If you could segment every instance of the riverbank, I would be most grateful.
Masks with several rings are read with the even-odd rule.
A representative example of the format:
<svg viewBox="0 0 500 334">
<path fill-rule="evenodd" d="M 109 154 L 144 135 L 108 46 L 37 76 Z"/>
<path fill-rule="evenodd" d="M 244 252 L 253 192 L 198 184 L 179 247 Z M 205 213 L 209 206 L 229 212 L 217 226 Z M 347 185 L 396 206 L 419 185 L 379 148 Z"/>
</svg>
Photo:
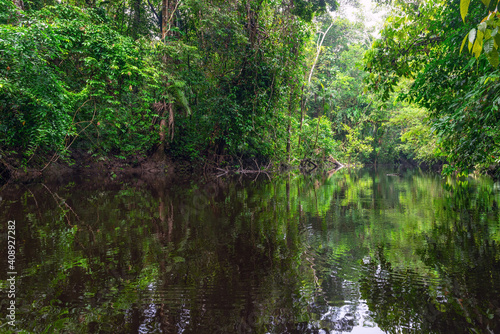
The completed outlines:
<svg viewBox="0 0 500 334">
<path fill-rule="evenodd" d="M 156 154 L 146 155 L 135 155 L 125 158 L 113 156 L 97 156 L 81 151 L 73 151 L 67 159 L 55 158 L 49 155 L 39 156 L 24 163 L 21 155 L 13 155 L 0 159 L 0 182 L 14 181 L 23 183 L 45 178 L 57 178 L 83 174 L 97 176 L 107 176 L 113 179 L 123 176 L 133 176 L 138 177 L 150 175 L 159 175 L 173 177 L 180 177 L 204 174 L 209 175 L 231 174 L 235 172 L 248 173 L 269 172 L 284 168 L 285 167 L 268 162 L 240 160 L 236 164 L 232 158 L 229 162 L 223 161 L 212 161 L 204 160 L 197 161 L 175 160 L 167 155 L 160 156 Z"/>
<path fill-rule="evenodd" d="M 126 158 L 111 155 L 105 156 L 92 155 L 84 151 L 75 150 L 66 158 L 58 158 L 53 155 L 40 155 L 24 163 L 21 155 L 0 156 L 0 183 L 13 182 L 28 183 L 46 179 L 52 179 L 69 178 L 82 175 L 103 178 L 109 178 L 113 180 L 132 177 L 141 178 L 158 177 L 175 178 L 179 179 L 191 178 L 195 175 L 202 176 L 218 177 L 236 174 L 246 174 L 251 175 L 276 173 L 298 168 L 305 173 L 309 173 L 315 170 L 325 170 L 329 171 L 344 167 L 360 167 L 344 165 L 335 159 L 330 159 L 320 162 L 306 159 L 297 166 L 278 162 L 265 161 L 254 159 L 239 159 L 235 157 L 228 157 L 224 160 L 217 160 L 205 158 L 198 161 L 190 161 L 179 159 L 174 159 L 167 154 L 133 155 Z M 392 164 L 394 170 L 410 168 L 420 168 L 440 173 L 444 165 L 444 162 L 429 164 L 405 160 Z M 477 173 L 487 175 L 496 180 L 500 179 L 500 168 L 496 164 L 477 171 Z"/>
<path fill-rule="evenodd" d="M 73 151 L 70 156 L 65 159 L 47 155 L 43 155 L 29 161 L 27 163 L 22 161 L 22 157 L 18 155 L 14 155 L 0 159 L 0 182 L 12 181 L 19 182 L 31 182 L 39 179 L 48 178 L 71 177 L 72 174 L 85 174 L 97 176 L 108 176 L 111 178 L 116 178 L 123 175 L 138 176 L 149 174 L 161 174 L 165 175 L 172 174 L 176 169 L 176 165 L 168 158 L 161 161 L 157 160 L 153 156 L 137 155 L 126 158 L 122 158 L 113 156 L 97 156 L 81 151 Z M 176 164 L 180 167 L 183 164 Z"/>
<path fill-rule="evenodd" d="M 152 175 L 181 178 L 197 175 L 220 177 L 235 174 L 245 174 L 252 175 L 273 173 L 286 171 L 292 169 L 298 169 L 307 173 L 317 169 L 334 170 L 346 166 L 334 159 L 330 159 L 323 161 L 313 161 L 306 159 L 297 166 L 280 162 L 267 161 L 256 159 L 244 159 L 226 156 L 225 159 L 201 159 L 197 161 L 177 160 L 165 154 L 135 155 L 125 158 L 111 155 L 105 156 L 96 156 L 83 151 L 74 150 L 67 158 L 58 158 L 53 155 L 42 155 L 23 163 L 23 157 L 19 155 L 12 155 L 0 159 L 0 183 L 11 181 L 23 183 L 27 183 L 46 178 L 69 178 L 73 175 L 82 175 L 105 177 L 113 179 L 124 177 L 148 177 Z"/>
</svg>

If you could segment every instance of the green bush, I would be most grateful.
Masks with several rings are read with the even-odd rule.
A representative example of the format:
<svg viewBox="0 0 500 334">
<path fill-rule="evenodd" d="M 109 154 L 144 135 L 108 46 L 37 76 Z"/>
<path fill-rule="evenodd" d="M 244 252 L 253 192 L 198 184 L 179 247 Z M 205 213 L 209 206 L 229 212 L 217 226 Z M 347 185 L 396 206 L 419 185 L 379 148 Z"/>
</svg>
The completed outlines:
<svg viewBox="0 0 500 334">
<path fill-rule="evenodd" d="M 60 5 L 46 8 L 30 15 L 21 26 L 0 25 L 0 111 L 0 145 L 20 150 L 29 156 L 38 148 L 62 153 L 71 145 L 90 150 L 99 150 L 121 154 L 128 154 L 149 149 L 158 141 L 158 120 L 161 115 L 157 115 L 150 106 L 159 99 L 174 100 L 175 79 L 161 63 L 162 56 L 174 52 L 163 44 L 140 39 L 135 41 L 115 31 L 107 18 L 100 11 Z"/>
</svg>

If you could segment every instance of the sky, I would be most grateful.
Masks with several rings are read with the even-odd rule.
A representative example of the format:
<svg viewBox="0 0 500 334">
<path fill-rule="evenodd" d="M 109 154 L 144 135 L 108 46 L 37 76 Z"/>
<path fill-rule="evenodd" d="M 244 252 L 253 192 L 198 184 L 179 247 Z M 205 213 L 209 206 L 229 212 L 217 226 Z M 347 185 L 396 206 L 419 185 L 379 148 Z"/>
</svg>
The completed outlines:
<svg viewBox="0 0 500 334">
<path fill-rule="evenodd" d="M 376 4 L 369 0 L 358 0 L 361 4 L 361 9 L 355 8 L 351 6 L 346 6 L 345 11 L 347 18 L 353 21 L 359 19 L 360 14 L 365 16 L 365 25 L 369 30 L 373 27 L 376 33 L 380 30 L 383 24 L 383 17 L 386 13 L 386 11 L 380 8 L 376 8 Z"/>
</svg>

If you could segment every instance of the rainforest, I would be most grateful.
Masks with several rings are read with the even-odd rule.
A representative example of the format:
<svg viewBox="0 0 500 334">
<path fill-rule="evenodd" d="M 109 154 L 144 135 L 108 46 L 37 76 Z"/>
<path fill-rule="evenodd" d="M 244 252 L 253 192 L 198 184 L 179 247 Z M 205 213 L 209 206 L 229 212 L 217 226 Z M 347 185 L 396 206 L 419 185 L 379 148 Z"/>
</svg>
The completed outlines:
<svg viewBox="0 0 500 334">
<path fill-rule="evenodd" d="M 55 165 L 107 168 L 140 166 L 153 162 L 157 169 L 166 170 L 174 164 L 191 171 L 275 170 L 281 168 L 352 165 L 403 164 L 434 166 L 447 174 L 477 171 L 495 174 L 499 153 L 498 117 L 499 87 L 496 1 L 447 1 L 401 0 L 372 2 L 355 0 L 330 1 L 306 0 L 265 1 L 261 0 L 210 1 L 192 0 L 114 0 L 104 1 L 0 0 L 0 168 L 3 181 L 27 172 L 37 176 Z"/>
<path fill-rule="evenodd" d="M 0 0 L 0 334 L 135 333 L 234 334 L 445 333 L 500 333 L 500 25 L 499 0 Z"/>
</svg>

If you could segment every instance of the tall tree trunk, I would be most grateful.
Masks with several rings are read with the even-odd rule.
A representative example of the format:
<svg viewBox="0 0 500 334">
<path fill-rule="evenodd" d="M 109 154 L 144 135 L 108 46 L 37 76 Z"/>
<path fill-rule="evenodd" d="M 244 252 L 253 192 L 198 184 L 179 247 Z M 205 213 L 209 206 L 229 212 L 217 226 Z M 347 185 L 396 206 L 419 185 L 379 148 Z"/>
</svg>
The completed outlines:
<svg viewBox="0 0 500 334">
<path fill-rule="evenodd" d="M 286 151 L 288 163 L 289 165 L 291 162 L 291 141 L 292 131 L 291 127 L 292 123 L 292 118 L 294 106 L 294 98 L 295 86 L 291 77 L 290 80 L 291 86 L 290 91 L 288 117 L 288 124 L 287 128 L 288 136 L 287 140 Z"/>
<path fill-rule="evenodd" d="M 141 23 L 142 0 L 134 0 L 133 3 L 134 12 L 134 16 L 131 29 L 132 29 L 131 34 L 130 34 L 133 39 L 137 39 L 139 35 L 138 31 Z"/>
<path fill-rule="evenodd" d="M 162 36 L 162 40 L 165 40 L 170 29 L 169 28 L 169 23 L 168 25 L 170 13 L 169 12 L 169 0 L 162 0 L 162 30 L 161 32 Z"/>
<path fill-rule="evenodd" d="M 172 24 L 174 17 L 175 11 L 176 11 L 179 4 L 180 3 L 176 0 L 162 0 L 162 37 L 163 41 L 166 37 L 172 36 L 172 33 L 171 28 L 173 24 Z"/>
<path fill-rule="evenodd" d="M 15 6 L 19 8 L 20 10 L 24 10 L 24 4 L 23 0 L 14 0 L 14 2 Z"/>
<path fill-rule="evenodd" d="M 287 128 L 288 136 L 286 148 L 286 151 L 288 163 L 290 166 L 291 158 L 291 133 L 292 135 L 291 126 L 291 118 L 292 120 L 291 108 L 289 111 L 288 120 L 288 124 Z"/>
<path fill-rule="evenodd" d="M 301 137 L 301 134 L 303 126 L 304 116 L 304 112 L 305 108 L 306 100 L 304 97 L 304 92 L 305 84 L 303 84 L 301 90 L 301 98 L 300 102 L 301 116 L 300 121 L 298 139 L 297 146 L 300 150 Z"/>
<path fill-rule="evenodd" d="M 333 25 L 334 22 L 333 19 L 325 32 L 319 32 L 317 44 L 316 55 L 308 77 L 307 86 L 309 86 L 314 70 L 316 64 L 320 54 L 322 45 L 327 34 Z M 304 97 L 304 89 L 306 86 L 305 83 L 302 87 L 301 96 L 301 115 L 299 129 L 299 140 L 298 144 L 300 147 L 300 134 L 302 130 L 305 113 L 305 106 L 307 102 L 307 97 L 308 96 Z"/>
<path fill-rule="evenodd" d="M 167 102 L 165 106 L 165 111 L 169 111 L 162 115 L 159 131 L 160 143 L 159 151 L 160 157 L 164 157 L 165 144 L 167 139 L 166 132 L 167 130 L 169 134 L 169 140 L 173 140 L 174 136 L 175 119 L 174 116 L 174 107 L 172 102 Z M 161 34 L 162 40 L 166 43 L 168 37 L 172 36 L 171 26 L 173 17 L 178 4 L 176 0 L 162 0 L 161 25 Z M 170 56 L 165 55 L 162 60 L 167 64 L 171 62 Z M 169 85 L 167 76 L 165 79 L 165 84 L 168 88 Z M 168 114 L 168 127 L 166 118 Z"/>
<path fill-rule="evenodd" d="M 312 66 L 309 75 L 308 80 L 308 84 L 310 84 L 310 83 L 314 69 L 320 54 L 322 45 L 326 36 L 333 25 L 334 23 L 333 18 L 331 23 L 325 32 L 320 32 L 320 36 L 318 36 L 317 46 L 316 55 Z M 321 40 L 320 38 L 321 36 Z"/>
</svg>

